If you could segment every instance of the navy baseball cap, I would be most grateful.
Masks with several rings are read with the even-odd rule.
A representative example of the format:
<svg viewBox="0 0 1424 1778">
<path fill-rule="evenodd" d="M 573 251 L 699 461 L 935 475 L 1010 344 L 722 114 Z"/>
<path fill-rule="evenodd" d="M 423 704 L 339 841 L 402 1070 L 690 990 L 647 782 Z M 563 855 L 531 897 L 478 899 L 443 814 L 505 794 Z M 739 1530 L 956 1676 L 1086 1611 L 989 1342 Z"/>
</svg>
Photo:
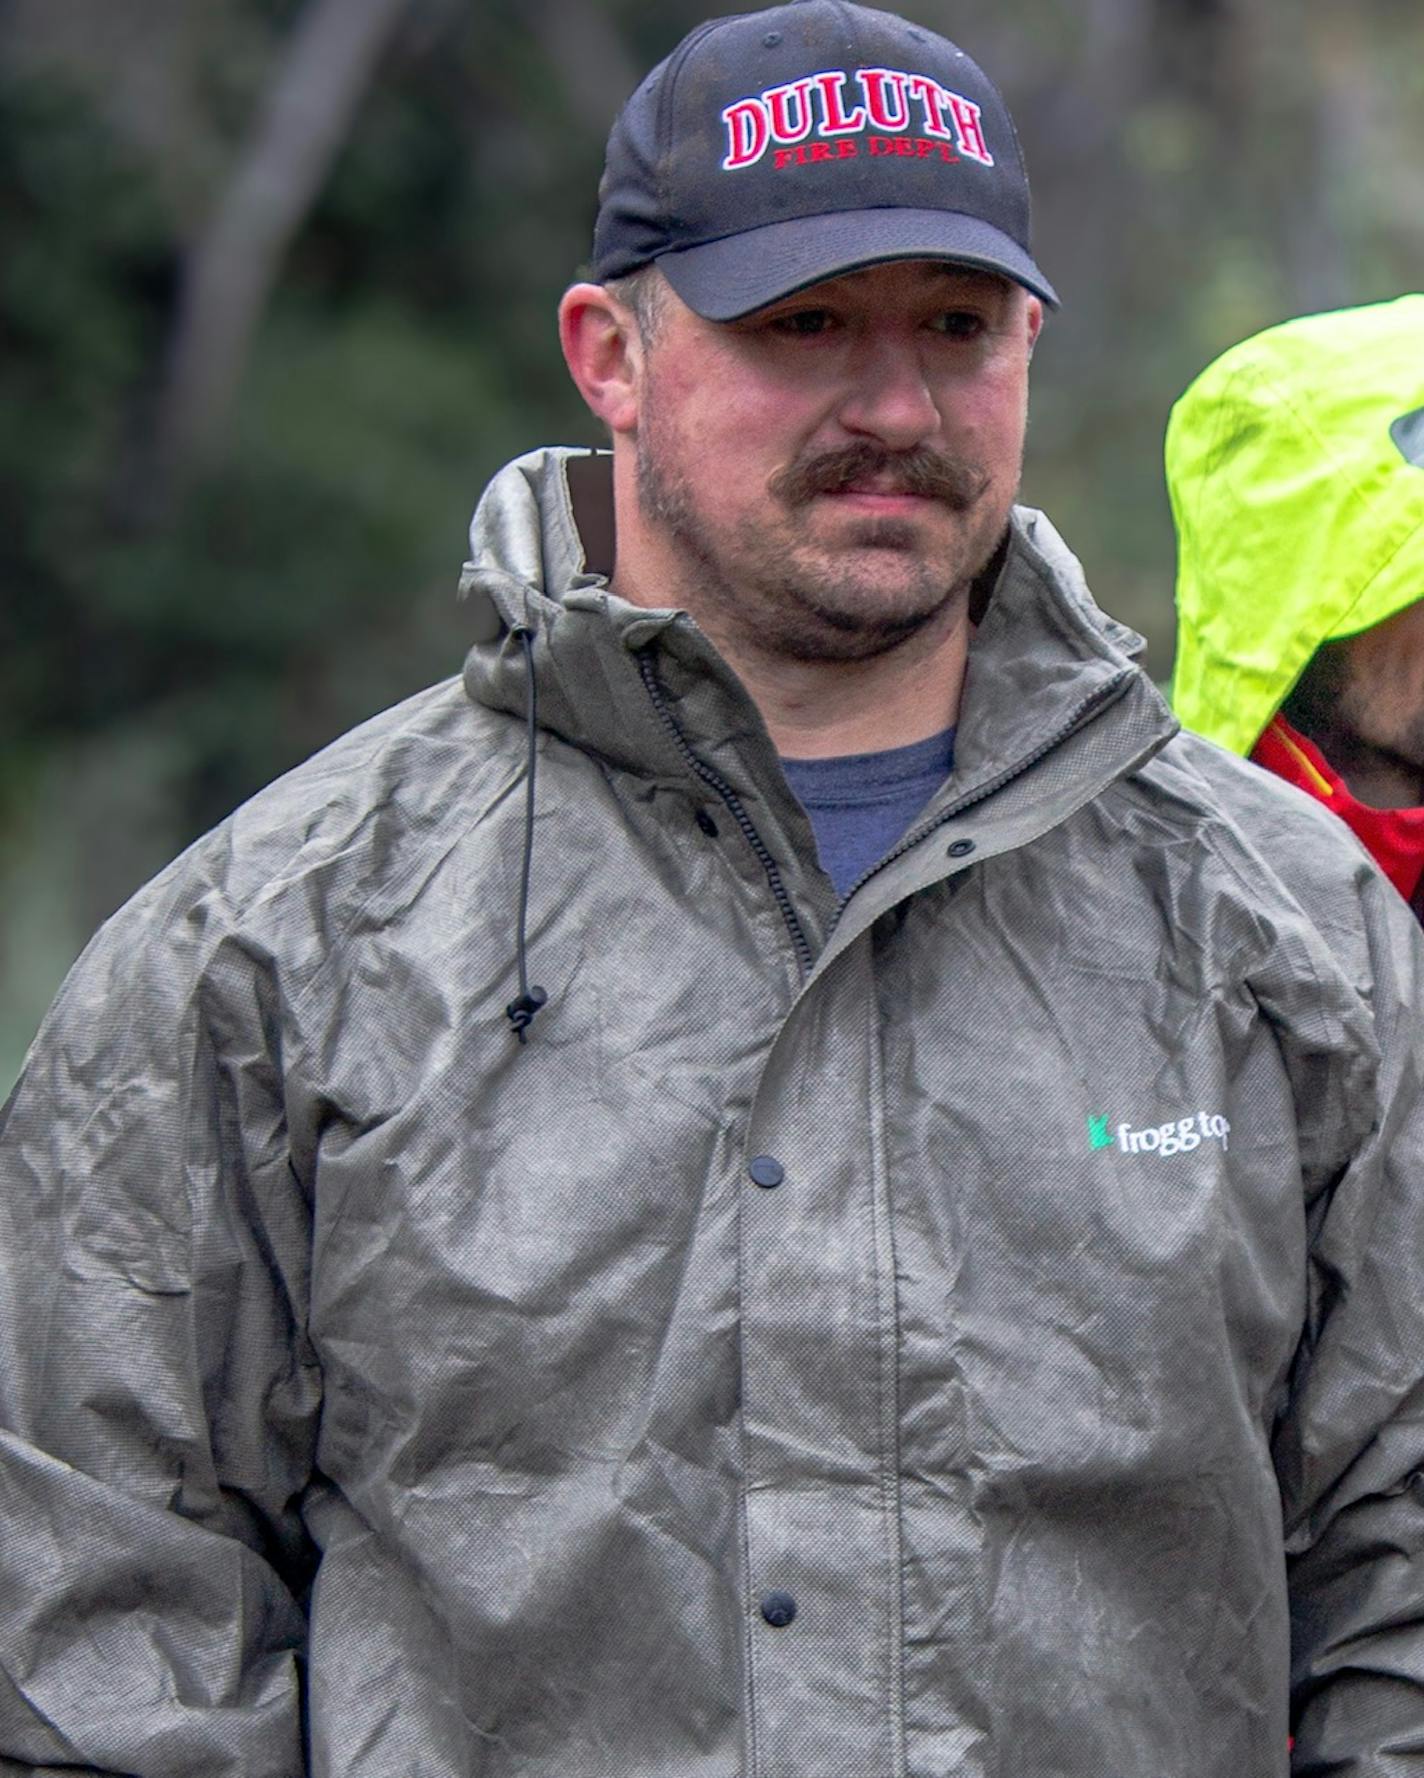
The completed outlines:
<svg viewBox="0 0 1424 1778">
<path fill-rule="evenodd" d="M 694 30 L 641 82 L 612 127 L 599 197 L 591 275 L 604 283 L 655 261 L 683 302 L 708 320 L 732 320 L 828 278 L 891 260 L 944 260 L 1003 274 L 1055 307 L 1059 299 L 1031 255 L 1029 187 L 1015 130 L 999 93 L 969 56 L 943 37 L 889 13 L 838 0 L 796 0 L 763 11 L 713 19 Z"/>
</svg>

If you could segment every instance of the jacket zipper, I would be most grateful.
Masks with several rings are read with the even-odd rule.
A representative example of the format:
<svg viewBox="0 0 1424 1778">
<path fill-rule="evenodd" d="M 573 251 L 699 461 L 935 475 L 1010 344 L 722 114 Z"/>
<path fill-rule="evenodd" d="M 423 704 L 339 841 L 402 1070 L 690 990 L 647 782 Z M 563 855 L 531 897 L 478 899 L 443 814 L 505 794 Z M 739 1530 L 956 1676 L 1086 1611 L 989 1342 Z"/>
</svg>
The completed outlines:
<svg viewBox="0 0 1424 1778">
<path fill-rule="evenodd" d="M 791 940 L 802 981 L 808 977 L 814 964 L 813 952 L 795 910 L 776 861 L 762 840 L 734 789 L 714 770 L 694 753 L 669 709 L 648 651 L 640 650 L 637 654 L 638 667 L 649 696 L 659 717 L 689 769 L 718 795 L 746 839 L 762 868 Z"/>
<path fill-rule="evenodd" d="M 1127 669 L 1083 699 L 1063 725 L 1029 755 L 941 812 L 928 824 L 907 834 L 900 843 L 860 877 L 842 899 L 827 933 L 827 942 L 832 937 L 850 899 L 870 878 L 917 845 L 944 824 L 996 793 L 1071 736 L 1096 711 L 1119 695 L 1131 678 L 1133 670 Z"/>
</svg>

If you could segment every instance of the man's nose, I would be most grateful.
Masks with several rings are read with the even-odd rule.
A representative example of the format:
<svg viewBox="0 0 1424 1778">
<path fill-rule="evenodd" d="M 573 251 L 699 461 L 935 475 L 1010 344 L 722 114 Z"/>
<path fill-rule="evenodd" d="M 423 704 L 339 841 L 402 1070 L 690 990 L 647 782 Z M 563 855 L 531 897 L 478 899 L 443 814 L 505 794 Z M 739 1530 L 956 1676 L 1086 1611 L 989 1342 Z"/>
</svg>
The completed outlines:
<svg viewBox="0 0 1424 1778">
<path fill-rule="evenodd" d="M 883 341 L 868 345 L 857 354 L 839 412 L 841 423 L 850 433 L 876 439 L 888 448 L 902 450 L 927 442 L 939 431 L 941 417 L 918 346 L 911 342 Z"/>
</svg>

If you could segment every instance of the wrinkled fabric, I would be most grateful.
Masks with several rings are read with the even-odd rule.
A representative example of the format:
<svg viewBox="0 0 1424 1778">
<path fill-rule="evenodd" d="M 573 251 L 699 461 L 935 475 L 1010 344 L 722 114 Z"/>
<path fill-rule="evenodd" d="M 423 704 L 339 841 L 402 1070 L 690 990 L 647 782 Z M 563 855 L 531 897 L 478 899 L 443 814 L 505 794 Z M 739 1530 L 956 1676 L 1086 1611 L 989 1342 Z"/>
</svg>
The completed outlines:
<svg viewBox="0 0 1424 1778">
<path fill-rule="evenodd" d="M 1173 407 L 1166 435 L 1166 472 L 1178 539 L 1177 603 L 1179 623 L 1171 701 L 1183 724 L 1244 756 L 1250 752 L 1320 644 L 1367 630 L 1424 596 L 1424 293 L 1387 302 L 1291 320 L 1232 347 L 1201 374 Z"/>
<path fill-rule="evenodd" d="M 5 1111 L 0 1151 L 0 1769 L 269 1778 L 1129 1778 L 1404 1777 L 1424 1751 L 1419 931 L 1342 827 L 1300 795 L 1175 726 L 1045 519 L 1024 511 L 970 657 L 953 773 L 893 855 L 840 905 L 754 706 L 688 617 L 621 603 L 582 554 L 567 485 L 594 460 L 550 452 L 511 465 L 482 503 L 465 587 L 504 621 L 463 675 L 379 716 L 265 791 L 177 861 L 101 931 L 71 974 Z M 527 946 L 548 1000 L 522 1046 L 509 1028 L 524 825 L 526 677 L 515 624 L 533 624 L 540 730 Z M 760 1609 L 771 1592 L 796 1604 L 779 1628 Z"/>
</svg>

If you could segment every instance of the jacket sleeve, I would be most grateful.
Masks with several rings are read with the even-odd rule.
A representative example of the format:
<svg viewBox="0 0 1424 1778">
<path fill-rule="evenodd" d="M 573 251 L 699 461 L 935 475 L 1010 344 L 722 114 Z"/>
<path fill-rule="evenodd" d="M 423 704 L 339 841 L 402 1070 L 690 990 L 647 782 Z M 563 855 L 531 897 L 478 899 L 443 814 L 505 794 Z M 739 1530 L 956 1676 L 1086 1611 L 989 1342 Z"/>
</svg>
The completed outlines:
<svg viewBox="0 0 1424 1778">
<path fill-rule="evenodd" d="M 1374 1128 L 1312 1215 L 1307 1326 L 1295 1368 L 1291 1401 L 1277 1434 L 1292 1612 L 1294 1772 L 1336 1778 L 1403 1778 L 1424 1768 L 1424 1011 L 1421 934 L 1403 902 L 1380 880 L 1370 880 L 1365 911 L 1373 964 L 1372 1006 L 1380 1056 Z"/>
<path fill-rule="evenodd" d="M 297 1508 L 311 1465 L 320 1386 L 305 1334 L 309 1244 L 307 1203 L 288 1160 L 280 1077 L 281 1014 L 271 959 L 243 937 L 191 854 L 113 919 L 74 968 L 0 1117 L 0 1772 L 115 1772 L 142 1778 L 289 1778 L 303 1771 L 298 1682 L 311 1554 Z"/>
</svg>

